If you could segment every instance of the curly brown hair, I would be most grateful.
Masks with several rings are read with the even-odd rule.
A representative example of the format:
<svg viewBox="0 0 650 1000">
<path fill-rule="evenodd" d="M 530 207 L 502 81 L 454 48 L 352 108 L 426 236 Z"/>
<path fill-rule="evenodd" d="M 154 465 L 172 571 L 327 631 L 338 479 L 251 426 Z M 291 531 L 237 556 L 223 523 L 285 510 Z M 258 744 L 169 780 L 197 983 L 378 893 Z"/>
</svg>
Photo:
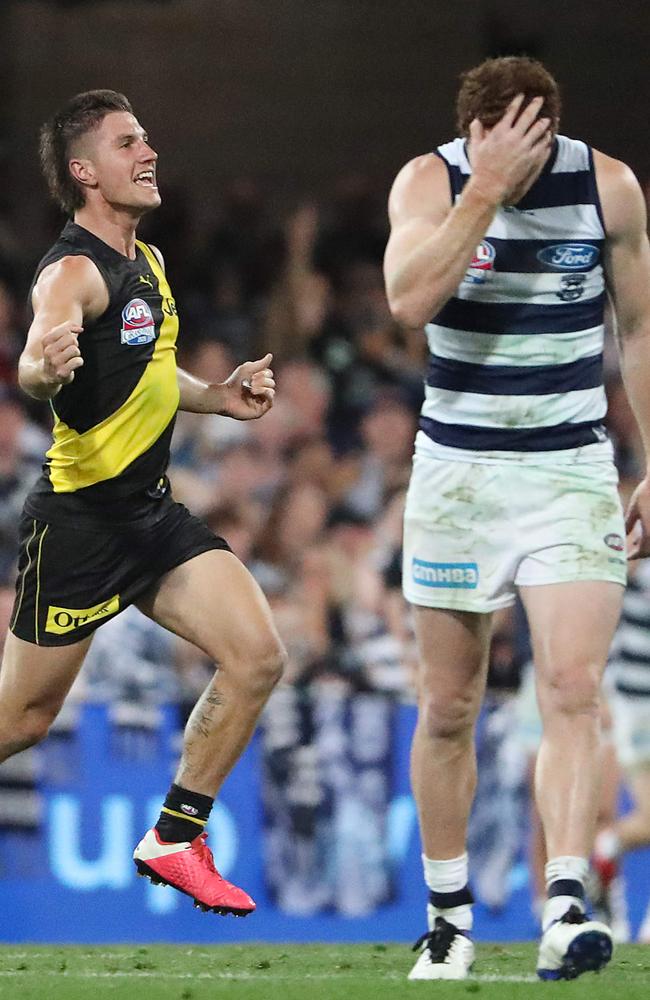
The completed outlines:
<svg viewBox="0 0 650 1000">
<path fill-rule="evenodd" d="M 538 116 L 551 118 L 553 132 L 558 130 L 561 110 L 561 99 L 557 82 L 545 67 L 536 59 L 515 56 L 489 59 L 463 74 L 456 104 L 458 132 L 463 136 L 469 135 L 469 124 L 477 117 L 486 128 L 493 127 L 504 114 L 508 105 L 518 93 L 523 93 L 525 97 L 522 109 L 536 96 L 544 97 L 544 102 Z"/>
<path fill-rule="evenodd" d="M 134 112 L 126 96 L 111 90 L 102 89 L 84 92 L 72 98 L 41 128 L 39 149 L 41 166 L 52 197 L 66 213 L 72 216 L 76 209 L 83 207 L 85 200 L 83 189 L 74 179 L 69 169 L 69 161 L 73 144 L 83 135 L 100 125 L 106 115 L 114 111 Z"/>
</svg>

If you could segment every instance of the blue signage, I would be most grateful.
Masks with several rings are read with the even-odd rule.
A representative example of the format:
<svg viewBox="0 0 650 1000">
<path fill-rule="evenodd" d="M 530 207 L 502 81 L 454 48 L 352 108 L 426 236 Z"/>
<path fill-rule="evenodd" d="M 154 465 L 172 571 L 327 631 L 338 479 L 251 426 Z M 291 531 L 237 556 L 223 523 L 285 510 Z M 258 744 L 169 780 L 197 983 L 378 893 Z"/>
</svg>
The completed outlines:
<svg viewBox="0 0 650 1000">
<path fill-rule="evenodd" d="M 408 756 L 416 710 L 411 706 L 398 706 L 391 727 L 390 797 L 385 822 L 383 847 L 392 876 L 390 897 L 367 912 L 348 916 L 325 909 L 305 915 L 283 909 L 269 886 L 267 863 L 269 848 L 260 784 L 263 771 L 263 742 L 258 734 L 228 779 L 210 820 L 209 841 L 220 871 L 252 894 L 259 909 L 247 919 L 224 918 L 194 910 L 188 897 L 138 878 L 131 857 L 135 844 L 157 817 L 175 763 L 173 714 L 156 733 L 117 737 L 103 706 L 86 706 L 76 735 L 69 740 L 52 737 L 43 745 L 44 824 L 34 833 L 0 832 L 0 941 L 104 943 L 136 942 L 335 941 L 414 941 L 423 931 L 426 897 L 423 883 L 415 806 L 408 787 Z M 508 903 L 496 914 L 480 903 L 476 908 L 475 927 L 477 938 L 496 940 L 529 939 L 537 934 L 531 914 L 525 864 L 519 858 L 510 874 Z M 630 883 L 636 891 L 630 905 L 633 924 L 638 924 L 650 887 L 648 852 L 630 858 Z"/>
</svg>

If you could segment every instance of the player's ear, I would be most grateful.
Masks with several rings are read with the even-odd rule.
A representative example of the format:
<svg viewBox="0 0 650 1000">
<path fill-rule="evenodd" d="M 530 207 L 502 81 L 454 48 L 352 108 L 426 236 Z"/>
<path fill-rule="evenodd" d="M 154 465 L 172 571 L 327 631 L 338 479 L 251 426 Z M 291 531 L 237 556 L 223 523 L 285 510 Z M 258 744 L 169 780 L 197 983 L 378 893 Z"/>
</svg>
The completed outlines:
<svg viewBox="0 0 650 1000">
<path fill-rule="evenodd" d="M 69 161 L 68 167 L 73 178 L 80 184 L 86 187 L 97 187 L 97 181 L 92 161 L 88 159 L 74 158 Z"/>
</svg>

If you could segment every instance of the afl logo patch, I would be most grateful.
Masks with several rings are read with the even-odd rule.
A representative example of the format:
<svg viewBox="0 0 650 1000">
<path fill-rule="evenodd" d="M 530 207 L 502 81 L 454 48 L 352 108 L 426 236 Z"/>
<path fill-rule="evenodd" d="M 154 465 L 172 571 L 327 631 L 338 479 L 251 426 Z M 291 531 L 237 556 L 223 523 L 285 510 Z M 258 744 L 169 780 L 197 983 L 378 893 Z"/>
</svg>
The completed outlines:
<svg viewBox="0 0 650 1000">
<path fill-rule="evenodd" d="M 607 546 L 615 551 L 624 551 L 624 539 L 619 534 L 611 533 L 604 537 L 604 541 Z"/>
<path fill-rule="evenodd" d="M 464 280 L 476 284 L 480 284 L 485 282 L 489 274 L 494 268 L 494 262 L 496 255 L 495 247 L 486 240 L 482 240 L 476 248 Z"/>
<path fill-rule="evenodd" d="M 155 340 L 155 323 L 150 307 L 145 301 L 138 297 L 129 301 L 122 311 L 121 343 L 128 345 L 140 345 L 149 343 Z"/>
</svg>

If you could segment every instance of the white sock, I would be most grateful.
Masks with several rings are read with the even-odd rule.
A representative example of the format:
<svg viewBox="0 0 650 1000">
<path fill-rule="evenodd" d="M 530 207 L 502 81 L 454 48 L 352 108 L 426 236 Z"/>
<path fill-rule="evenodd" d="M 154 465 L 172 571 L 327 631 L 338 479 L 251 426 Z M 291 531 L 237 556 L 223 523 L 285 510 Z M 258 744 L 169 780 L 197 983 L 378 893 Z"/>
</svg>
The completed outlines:
<svg viewBox="0 0 650 1000">
<path fill-rule="evenodd" d="M 595 839 L 594 853 L 600 857 L 607 860 L 615 860 L 621 855 L 621 844 L 620 837 L 612 828 L 600 830 Z"/>
<path fill-rule="evenodd" d="M 552 923 L 562 918 L 571 905 L 577 905 L 584 912 L 585 908 L 584 899 L 584 883 L 588 873 L 589 864 L 587 858 L 575 856 L 561 856 L 549 860 L 545 867 L 545 877 L 547 891 L 555 881 L 566 880 L 578 882 L 583 890 L 581 895 L 555 895 L 547 899 L 544 908 L 542 920 L 543 931 L 547 929 Z"/>
<path fill-rule="evenodd" d="M 425 881 L 429 889 L 435 892 L 448 893 L 457 892 L 467 887 L 468 881 L 468 857 L 466 852 L 459 857 L 445 860 L 434 860 L 422 855 Z M 468 931 L 472 929 L 473 919 L 471 904 L 464 904 L 450 908 L 440 908 L 428 903 L 427 910 L 429 929 L 433 931 L 436 917 L 441 916 L 460 929 Z"/>
</svg>

